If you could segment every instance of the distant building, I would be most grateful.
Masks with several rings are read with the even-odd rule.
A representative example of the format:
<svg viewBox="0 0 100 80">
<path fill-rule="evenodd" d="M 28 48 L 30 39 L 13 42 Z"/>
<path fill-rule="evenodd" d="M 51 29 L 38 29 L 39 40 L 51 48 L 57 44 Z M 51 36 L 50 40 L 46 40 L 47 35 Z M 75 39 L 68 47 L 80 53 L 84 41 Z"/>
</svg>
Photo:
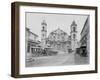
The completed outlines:
<svg viewBox="0 0 100 80">
<path fill-rule="evenodd" d="M 50 44 L 51 47 L 57 50 L 66 51 L 68 51 L 68 48 L 67 47 L 69 43 L 68 42 L 68 34 L 59 28 L 58 29 L 53 31 L 49 34 L 47 43 Z"/>
<path fill-rule="evenodd" d="M 73 21 L 70 28 L 71 30 L 70 34 L 71 36 L 71 47 L 73 48 L 71 48 L 74 52 L 76 50 L 77 46 L 77 25 L 75 21 Z"/>
<path fill-rule="evenodd" d="M 87 55 L 89 54 L 90 46 L 90 37 L 89 24 L 89 17 L 88 17 L 85 22 L 84 26 L 81 32 L 81 41 L 80 39 L 81 46 L 85 46 L 86 47 Z"/>
</svg>

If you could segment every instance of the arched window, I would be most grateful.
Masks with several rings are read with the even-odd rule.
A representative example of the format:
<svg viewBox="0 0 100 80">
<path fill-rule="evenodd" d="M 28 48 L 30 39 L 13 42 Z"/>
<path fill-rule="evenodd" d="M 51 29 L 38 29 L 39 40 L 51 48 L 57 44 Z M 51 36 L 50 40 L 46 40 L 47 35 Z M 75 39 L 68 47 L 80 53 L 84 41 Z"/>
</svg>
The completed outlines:
<svg viewBox="0 0 100 80">
<path fill-rule="evenodd" d="M 56 39 L 55 36 L 56 35 L 53 36 L 54 40 Z"/>
<path fill-rule="evenodd" d="M 76 27 L 73 27 L 73 31 L 76 32 Z"/>
<path fill-rule="evenodd" d="M 30 52 L 30 44 L 28 42 L 27 51 L 28 52 Z"/>
<path fill-rule="evenodd" d="M 73 35 L 73 39 L 76 39 L 76 35 L 74 33 Z"/>
</svg>

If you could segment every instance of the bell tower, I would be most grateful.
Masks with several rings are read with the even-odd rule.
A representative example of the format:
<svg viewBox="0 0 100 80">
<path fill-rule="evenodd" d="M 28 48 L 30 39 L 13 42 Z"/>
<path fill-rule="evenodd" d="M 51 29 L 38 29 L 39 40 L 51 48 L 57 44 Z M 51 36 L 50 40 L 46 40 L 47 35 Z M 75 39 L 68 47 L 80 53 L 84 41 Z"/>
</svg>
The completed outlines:
<svg viewBox="0 0 100 80">
<path fill-rule="evenodd" d="M 42 28 L 41 33 L 41 40 L 42 48 L 45 48 L 46 44 L 47 31 L 47 24 L 45 20 L 43 20 L 41 24 Z"/>
<path fill-rule="evenodd" d="M 77 25 L 75 21 L 73 21 L 71 25 L 71 34 L 70 32 L 71 36 L 71 46 L 73 51 L 75 51 L 75 50 L 77 46 Z"/>
</svg>

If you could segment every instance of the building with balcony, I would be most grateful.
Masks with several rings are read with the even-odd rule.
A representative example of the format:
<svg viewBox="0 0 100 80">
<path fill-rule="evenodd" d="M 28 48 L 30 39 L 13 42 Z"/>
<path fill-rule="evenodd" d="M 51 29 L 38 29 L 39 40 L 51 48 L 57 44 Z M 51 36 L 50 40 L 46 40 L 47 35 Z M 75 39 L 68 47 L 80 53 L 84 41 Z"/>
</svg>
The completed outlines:
<svg viewBox="0 0 100 80">
<path fill-rule="evenodd" d="M 82 48 L 82 46 L 86 47 L 86 51 L 85 49 L 86 52 L 86 55 L 89 56 L 90 48 L 90 34 L 89 25 L 90 27 L 89 22 L 89 18 L 88 16 L 86 20 L 83 28 L 80 35 L 81 35 L 80 45 Z"/>
<path fill-rule="evenodd" d="M 26 35 L 25 40 L 25 46 L 26 50 L 25 48 L 27 57 L 30 56 L 31 56 L 35 54 L 35 51 L 37 51 L 37 47 L 40 43 L 41 42 L 37 40 L 38 36 L 39 35 L 37 35 L 31 31 L 30 30 L 29 28 L 26 28 L 25 33 L 25 37 Z"/>
</svg>

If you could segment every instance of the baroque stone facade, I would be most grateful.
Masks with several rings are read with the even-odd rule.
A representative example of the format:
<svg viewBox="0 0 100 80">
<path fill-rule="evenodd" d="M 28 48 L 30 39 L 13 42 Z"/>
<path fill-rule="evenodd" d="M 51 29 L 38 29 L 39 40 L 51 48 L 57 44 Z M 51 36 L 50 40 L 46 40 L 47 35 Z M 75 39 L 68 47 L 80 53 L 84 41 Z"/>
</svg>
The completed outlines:
<svg viewBox="0 0 100 80">
<path fill-rule="evenodd" d="M 77 45 L 77 23 L 76 25 L 75 21 L 73 21 L 70 27 L 71 31 L 69 35 L 67 34 L 68 33 L 59 28 L 53 31 L 47 36 L 47 24 L 45 20 L 43 20 L 43 22 L 41 24 L 42 28 L 41 33 L 41 44 L 43 45 L 40 45 L 44 48 L 47 48 L 49 44 L 49 48 L 53 48 L 53 49 L 67 52 L 70 50 L 75 50 Z"/>
<path fill-rule="evenodd" d="M 68 47 L 67 49 L 68 43 L 68 34 L 59 28 L 58 29 L 51 32 L 48 37 L 47 43 L 50 44 L 51 47 L 57 50 L 66 51 L 68 51 Z"/>
</svg>

